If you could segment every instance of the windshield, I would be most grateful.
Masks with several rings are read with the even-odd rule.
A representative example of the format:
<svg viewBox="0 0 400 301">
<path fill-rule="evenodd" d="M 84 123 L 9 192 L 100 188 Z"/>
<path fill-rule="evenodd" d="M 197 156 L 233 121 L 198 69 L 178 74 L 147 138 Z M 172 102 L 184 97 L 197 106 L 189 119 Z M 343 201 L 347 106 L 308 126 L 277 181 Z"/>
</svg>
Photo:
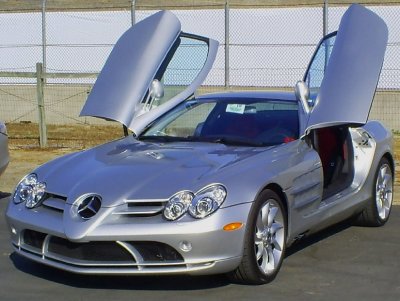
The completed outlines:
<svg viewBox="0 0 400 301">
<path fill-rule="evenodd" d="M 299 134 L 298 111 L 298 106 L 296 102 L 262 99 L 219 98 L 213 99 L 190 100 L 178 106 L 151 124 L 137 139 L 142 140 L 150 140 L 167 142 L 172 141 L 202 141 L 235 145 L 268 146 L 289 142 L 297 139 Z"/>
</svg>

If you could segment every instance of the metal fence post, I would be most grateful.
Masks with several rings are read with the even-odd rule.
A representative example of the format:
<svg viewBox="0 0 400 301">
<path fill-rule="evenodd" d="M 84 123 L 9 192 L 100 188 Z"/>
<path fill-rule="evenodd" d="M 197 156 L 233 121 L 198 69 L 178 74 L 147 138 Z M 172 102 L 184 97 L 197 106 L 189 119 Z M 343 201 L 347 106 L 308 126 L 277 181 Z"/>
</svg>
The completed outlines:
<svg viewBox="0 0 400 301">
<path fill-rule="evenodd" d="M 136 22 L 136 14 L 135 16 L 136 6 L 135 8 L 136 4 L 136 0 L 132 0 L 131 5 L 131 25 L 133 26 Z"/>
<path fill-rule="evenodd" d="M 326 36 L 328 33 L 328 0 L 324 0 L 323 13 L 323 36 Z M 324 70 L 326 70 L 329 61 L 328 57 L 329 59 L 330 44 L 328 40 L 325 43 L 325 53 Z"/>
<path fill-rule="evenodd" d="M 47 0 L 42 0 L 42 56 L 43 70 L 46 70 L 46 55 L 47 57 L 46 50 L 47 45 L 46 32 L 46 6 Z"/>
<path fill-rule="evenodd" d="M 39 133 L 39 138 L 40 146 L 41 148 L 46 147 L 47 147 L 47 130 L 45 117 L 44 98 L 44 90 L 43 92 L 44 84 L 43 67 L 42 63 L 37 63 L 36 66 L 37 88 L 37 97 L 38 111 Z"/>
<path fill-rule="evenodd" d="M 328 0 L 324 0 L 323 13 L 323 36 L 327 35 L 328 33 Z"/>
<path fill-rule="evenodd" d="M 225 74 L 225 88 L 229 88 L 230 84 L 230 63 L 229 58 L 230 60 L 229 53 L 230 42 L 229 39 L 230 35 L 229 18 L 229 1 L 227 0 L 225 3 L 225 16 L 224 14 L 225 20 L 225 70 L 224 68 Z"/>
</svg>

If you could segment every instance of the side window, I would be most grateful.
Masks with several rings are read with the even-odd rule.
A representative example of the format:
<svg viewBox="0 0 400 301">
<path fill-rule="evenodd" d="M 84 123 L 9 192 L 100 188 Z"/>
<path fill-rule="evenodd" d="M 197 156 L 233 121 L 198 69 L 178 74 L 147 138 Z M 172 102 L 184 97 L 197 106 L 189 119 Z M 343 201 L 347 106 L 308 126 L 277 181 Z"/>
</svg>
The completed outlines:
<svg viewBox="0 0 400 301">
<path fill-rule="evenodd" d="M 321 85 L 325 72 L 327 66 L 329 62 L 330 57 L 335 41 L 336 37 L 336 33 L 332 34 L 334 35 L 329 35 L 319 44 L 318 48 L 313 57 L 306 74 L 305 78 L 305 82 L 308 86 L 312 95 L 317 93 Z"/>
<path fill-rule="evenodd" d="M 184 34 L 181 34 L 168 54 L 165 61 L 158 71 L 155 78 L 160 81 L 165 93 L 161 98 L 156 98 L 152 103 L 152 108 L 160 105 L 182 92 L 191 84 L 203 68 L 207 60 L 209 47 L 207 41 L 198 37 Z"/>
</svg>

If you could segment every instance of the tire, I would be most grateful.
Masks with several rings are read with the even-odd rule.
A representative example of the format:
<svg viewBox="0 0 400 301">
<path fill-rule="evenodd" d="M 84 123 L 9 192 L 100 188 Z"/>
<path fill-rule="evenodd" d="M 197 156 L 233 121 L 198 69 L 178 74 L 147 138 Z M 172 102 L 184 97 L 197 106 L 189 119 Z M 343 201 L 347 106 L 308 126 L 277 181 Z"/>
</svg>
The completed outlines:
<svg viewBox="0 0 400 301">
<path fill-rule="evenodd" d="M 386 223 L 389 217 L 391 211 L 393 196 L 393 171 L 390 164 L 386 158 L 382 158 L 376 170 L 374 180 L 374 184 L 372 190 L 372 198 L 368 203 L 366 207 L 360 215 L 358 220 L 358 224 L 365 226 L 375 227 L 382 226 Z"/>
<path fill-rule="evenodd" d="M 287 228 L 287 215 L 281 199 L 274 191 L 267 189 L 260 193 L 253 205 L 249 215 L 245 235 L 243 255 L 240 265 L 228 275 L 231 281 L 246 284 L 263 284 L 271 282 L 276 276 L 280 268 L 285 255 Z"/>
</svg>

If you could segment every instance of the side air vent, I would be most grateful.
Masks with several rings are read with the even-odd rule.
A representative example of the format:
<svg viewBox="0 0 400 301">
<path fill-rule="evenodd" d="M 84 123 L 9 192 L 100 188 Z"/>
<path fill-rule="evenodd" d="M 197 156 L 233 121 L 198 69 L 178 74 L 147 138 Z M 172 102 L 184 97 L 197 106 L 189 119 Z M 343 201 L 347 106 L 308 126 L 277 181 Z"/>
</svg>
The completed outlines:
<svg viewBox="0 0 400 301">
<path fill-rule="evenodd" d="M 63 212 L 65 208 L 65 204 L 67 199 L 67 197 L 62 196 L 54 194 L 48 193 L 46 193 L 43 202 L 42 200 L 42 205 L 50 209 L 57 211 Z"/>
<path fill-rule="evenodd" d="M 119 210 L 112 213 L 115 215 L 119 215 L 143 217 L 147 217 L 154 216 L 160 214 L 164 210 L 167 200 L 128 200 L 125 205 Z"/>
</svg>

